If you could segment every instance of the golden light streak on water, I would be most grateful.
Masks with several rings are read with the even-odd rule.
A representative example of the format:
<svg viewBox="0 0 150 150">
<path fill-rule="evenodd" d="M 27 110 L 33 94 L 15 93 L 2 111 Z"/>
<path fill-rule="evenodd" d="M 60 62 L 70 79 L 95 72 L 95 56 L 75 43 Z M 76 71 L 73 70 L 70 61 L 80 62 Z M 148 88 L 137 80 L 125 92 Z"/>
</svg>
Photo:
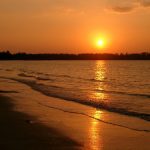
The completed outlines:
<svg viewBox="0 0 150 150">
<path fill-rule="evenodd" d="M 101 150 L 103 149 L 102 138 L 100 134 L 101 134 L 101 130 L 100 125 L 98 120 L 95 120 L 97 119 L 101 119 L 102 115 L 101 111 L 99 110 L 95 110 L 97 111 L 93 112 L 93 117 L 96 118 L 96 119 L 92 119 L 91 121 L 91 125 L 89 130 L 90 132 L 89 131 L 90 135 L 89 134 L 90 142 L 90 150 Z"/>
<path fill-rule="evenodd" d="M 94 89 L 93 90 L 89 95 L 88 97 L 93 101 L 100 102 L 105 101 L 107 98 L 107 94 L 103 92 L 105 91 L 103 90 L 107 90 L 105 89 L 107 88 L 105 83 L 106 75 L 106 68 L 107 70 L 106 66 L 105 61 L 97 61 L 95 64 L 94 72 L 95 74 L 95 78 L 94 78 L 96 82 L 95 83 Z"/>
<path fill-rule="evenodd" d="M 102 131 L 100 124 L 98 120 L 95 119 L 101 119 L 102 117 L 102 111 L 97 109 L 94 113 L 93 111 L 93 115 L 92 115 L 94 119 L 91 120 L 91 125 L 89 130 L 90 136 L 89 134 L 90 142 L 90 149 L 93 150 L 102 150 L 103 148 L 103 144 L 101 134 L 101 129 Z M 97 61 L 95 65 L 95 80 L 97 80 L 100 82 L 97 82 L 95 87 L 96 91 L 94 90 L 93 90 L 94 92 L 89 95 L 90 98 L 95 100 L 98 101 L 104 101 L 106 97 L 106 95 L 102 92 L 100 91 L 103 91 L 105 87 L 105 83 L 104 81 L 106 77 L 105 78 L 106 72 L 105 74 L 106 68 L 105 61 Z"/>
</svg>

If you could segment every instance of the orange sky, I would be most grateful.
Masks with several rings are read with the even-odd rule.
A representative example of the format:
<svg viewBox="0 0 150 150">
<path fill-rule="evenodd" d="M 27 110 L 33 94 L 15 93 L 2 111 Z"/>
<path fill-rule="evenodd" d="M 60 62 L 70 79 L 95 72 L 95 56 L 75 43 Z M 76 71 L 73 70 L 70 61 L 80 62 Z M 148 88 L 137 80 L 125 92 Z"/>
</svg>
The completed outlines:
<svg viewBox="0 0 150 150">
<path fill-rule="evenodd" d="M 102 52 L 115 53 L 126 52 L 130 53 L 135 52 L 141 52 L 145 51 L 150 52 L 150 0 L 103 0 L 0 0 L 0 50 L 9 50 L 13 52 L 43 53 L 95 53 Z M 96 45 L 96 40 L 100 38 L 104 39 L 104 47 L 99 49 Z"/>
</svg>

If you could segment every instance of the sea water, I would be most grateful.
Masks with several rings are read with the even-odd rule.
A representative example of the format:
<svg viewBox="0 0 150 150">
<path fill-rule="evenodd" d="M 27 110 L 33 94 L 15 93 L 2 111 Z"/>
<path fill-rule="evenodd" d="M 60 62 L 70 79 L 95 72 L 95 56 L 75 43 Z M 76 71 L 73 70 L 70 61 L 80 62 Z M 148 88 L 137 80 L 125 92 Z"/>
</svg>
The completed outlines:
<svg viewBox="0 0 150 150">
<path fill-rule="evenodd" d="M 103 61 L 95 61 L 90 61 L 0 61 L 0 78 L 8 78 L 28 85 L 32 88 L 46 95 L 80 103 L 101 109 L 105 109 L 109 111 L 116 112 L 122 114 L 138 117 L 150 121 L 150 61 L 139 61 L 119 60 L 115 61 L 111 60 Z"/>
</svg>

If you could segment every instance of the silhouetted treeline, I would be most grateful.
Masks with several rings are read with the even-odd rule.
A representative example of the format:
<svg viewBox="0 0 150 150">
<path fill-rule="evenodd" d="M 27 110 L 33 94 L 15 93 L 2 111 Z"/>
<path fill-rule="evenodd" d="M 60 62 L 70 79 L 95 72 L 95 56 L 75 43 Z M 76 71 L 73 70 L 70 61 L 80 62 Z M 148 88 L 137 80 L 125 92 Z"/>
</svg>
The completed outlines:
<svg viewBox="0 0 150 150">
<path fill-rule="evenodd" d="M 2 51 L 4 52 L 0 52 L 0 60 L 150 60 L 150 53 L 146 52 L 141 53 L 127 54 L 129 53 L 122 54 L 124 53 L 116 54 L 111 54 L 107 53 L 99 54 L 35 54 L 19 53 L 13 54 L 8 51 Z"/>
</svg>

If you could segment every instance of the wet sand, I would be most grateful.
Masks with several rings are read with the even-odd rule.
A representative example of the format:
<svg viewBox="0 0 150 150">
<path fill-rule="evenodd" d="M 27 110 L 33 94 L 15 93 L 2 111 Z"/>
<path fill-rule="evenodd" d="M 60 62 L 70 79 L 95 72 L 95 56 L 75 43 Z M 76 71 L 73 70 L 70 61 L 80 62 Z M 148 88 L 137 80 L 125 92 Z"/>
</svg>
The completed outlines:
<svg viewBox="0 0 150 150">
<path fill-rule="evenodd" d="M 1 109 L 0 118 L 1 118 L 0 122 L 1 126 L 0 131 L 1 135 L 0 140 L 0 149 L 8 150 L 9 149 L 16 150 L 25 149 L 48 150 L 46 149 L 55 150 L 59 149 L 70 150 L 76 149 L 89 150 L 145 150 L 149 150 L 150 148 L 149 142 L 150 136 L 150 126 L 149 122 L 144 120 L 133 117 L 130 117 L 102 110 L 100 110 L 73 102 L 71 102 L 47 96 L 30 88 L 30 87 L 26 85 L 12 80 L 6 79 L 0 79 L 0 92 L 1 96 L 0 101 L 0 111 Z"/>
<path fill-rule="evenodd" d="M 35 150 L 68 150 L 73 149 L 73 150 L 77 149 L 80 145 L 76 142 L 72 140 L 53 129 L 49 127 L 47 127 L 42 124 L 32 121 L 36 119 L 26 114 L 19 112 L 14 111 L 12 108 L 13 108 L 13 104 L 11 102 L 12 100 L 8 97 L 0 95 L 0 149 L 3 150 Z"/>
</svg>

